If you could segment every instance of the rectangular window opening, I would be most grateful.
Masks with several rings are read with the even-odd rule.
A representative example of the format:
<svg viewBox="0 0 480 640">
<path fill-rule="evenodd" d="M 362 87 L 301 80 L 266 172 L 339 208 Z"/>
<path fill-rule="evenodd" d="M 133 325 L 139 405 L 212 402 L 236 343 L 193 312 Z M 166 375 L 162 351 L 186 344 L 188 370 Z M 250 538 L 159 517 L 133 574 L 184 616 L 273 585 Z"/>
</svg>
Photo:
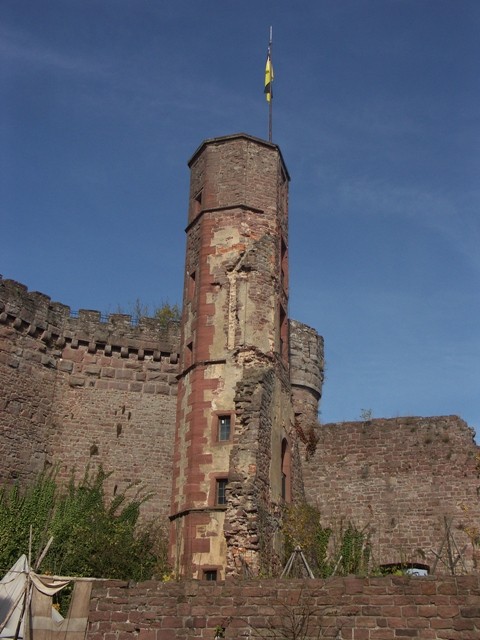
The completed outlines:
<svg viewBox="0 0 480 640">
<path fill-rule="evenodd" d="M 217 570 L 204 570 L 203 572 L 203 576 L 204 580 L 209 581 L 216 581 L 217 579 Z"/>
<path fill-rule="evenodd" d="M 226 493 L 226 489 L 228 481 L 225 477 L 221 479 L 217 479 L 216 484 L 216 505 L 226 505 L 227 503 Z"/>
<path fill-rule="evenodd" d="M 218 441 L 229 441 L 231 434 L 231 415 L 222 415 L 218 417 Z"/>
</svg>

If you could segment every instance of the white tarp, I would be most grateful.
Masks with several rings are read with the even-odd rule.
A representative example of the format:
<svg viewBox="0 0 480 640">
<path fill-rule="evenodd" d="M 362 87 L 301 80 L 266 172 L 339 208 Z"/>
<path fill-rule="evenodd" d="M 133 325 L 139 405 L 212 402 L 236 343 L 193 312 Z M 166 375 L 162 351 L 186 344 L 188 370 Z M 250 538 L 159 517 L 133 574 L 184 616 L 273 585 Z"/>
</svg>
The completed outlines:
<svg viewBox="0 0 480 640">
<path fill-rule="evenodd" d="M 25 611 L 28 604 L 27 586 L 30 580 L 35 588 L 45 595 L 52 596 L 68 584 L 69 580 L 50 579 L 44 576 L 40 577 L 29 569 L 27 557 L 23 554 L 14 565 L 0 581 L 0 638 L 16 638 L 20 640 L 24 638 L 24 625 Z M 52 619 L 59 623 L 64 618 L 52 607 Z"/>
<path fill-rule="evenodd" d="M 22 555 L 14 565 L 0 581 L 0 638 L 14 638 L 16 634 L 24 603 L 24 599 L 27 582 L 28 568 L 28 563 L 26 555 Z M 24 638 L 24 624 L 22 619 L 18 633 L 18 638 Z"/>
</svg>

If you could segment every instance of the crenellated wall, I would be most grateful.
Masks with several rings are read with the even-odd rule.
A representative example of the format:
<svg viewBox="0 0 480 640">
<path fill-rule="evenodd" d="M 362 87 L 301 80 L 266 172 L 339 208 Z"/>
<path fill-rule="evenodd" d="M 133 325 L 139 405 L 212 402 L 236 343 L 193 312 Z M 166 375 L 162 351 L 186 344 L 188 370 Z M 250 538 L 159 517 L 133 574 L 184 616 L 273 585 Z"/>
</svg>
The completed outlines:
<svg viewBox="0 0 480 640">
<path fill-rule="evenodd" d="M 68 475 L 74 467 L 80 475 L 88 465 L 93 471 L 101 464 L 107 472 L 114 471 L 109 481 L 112 492 L 133 483 L 141 483 L 156 496 L 147 504 L 150 514 L 166 516 L 169 507 L 168 488 L 170 484 L 177 383 L 179 331 L 179 323 L 171 323 L 165 328 L 157 319 L 143 318 L 135 327 L 128 315 L 112 314 L 104 322 L 99 312 L 81 310 L 75 318 L 67 306 L 51 301 L 48 296 L 28 291 L 25 286 L 10 280 L 0 280 L 0 381 L 2 392 L 0 403 L 2 434 L 0 450 L 4 463 L 0 472 L 3 479 L 19 478 L 29 480 L 49 465 L 58 465 L 60 477 Z"/>
</svg>

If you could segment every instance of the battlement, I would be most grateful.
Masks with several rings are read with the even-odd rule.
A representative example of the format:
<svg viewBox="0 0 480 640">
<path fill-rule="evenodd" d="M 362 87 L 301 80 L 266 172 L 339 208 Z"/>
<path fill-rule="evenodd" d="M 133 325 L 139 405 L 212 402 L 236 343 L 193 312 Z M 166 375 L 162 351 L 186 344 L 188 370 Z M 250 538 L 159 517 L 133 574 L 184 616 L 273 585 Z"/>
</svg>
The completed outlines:
<svg viewBox="0 0 480 640">
<path fill-rule="evenodd" d="M 33 337 L 39 337 L 44 343 L 63 348 L 69 342 L 74 348 L 84 343 L 92 354 L 99 348 L 103 349 L 107 355 L 115 350 L 120 350 L 124 358 L 131 352 L 135 352 L 141 360 L 147 352 L 153 355 L 169 355 L 172 363 L 177 363 L 180 337 L 180 323 L 172 320 L 166 325 L 157 318 L 141 318 L 138 323 L 133 323 L 130 314 L 111 314 L 106 318 L 98 311 L 82 309 L 75 315 L 68 306 L 51 300 L 50 296 L 34 291 L 29 291 L 26 286 L 13 280 L 0 279 L 0 324 L 11 324 L 16 331 L 22 331 Z"/>
</svg>

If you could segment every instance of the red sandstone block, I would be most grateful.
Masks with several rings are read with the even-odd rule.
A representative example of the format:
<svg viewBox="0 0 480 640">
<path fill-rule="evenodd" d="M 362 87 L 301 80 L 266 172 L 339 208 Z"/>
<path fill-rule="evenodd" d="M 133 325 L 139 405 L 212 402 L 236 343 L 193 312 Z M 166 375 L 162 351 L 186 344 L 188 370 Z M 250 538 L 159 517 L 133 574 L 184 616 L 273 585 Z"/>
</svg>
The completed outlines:
<svg viewBox="0 0 480 640">
<path fill-rule="evenodd" d="M 456 595 L 457 591 L 457 587 L 455 583 L 451 582 L 443 582 L 438 585 L 437 592 L 439 594 L 452 595 Z"/>
<path fill-rule="evenodd" d="M 404 627 L 405 626 L 404 621 L 405 623 L 404 618 L 397 616 L 399 617 L 393 617 L 393 616 L 387 618 L 388 627 L 395 629 L 399 629 Z"/>
<path fill-rule="evenodd" d="M 182 619 L 176 616 L 164 616 L 161 620 L 161 625 L 162 629 L 175 629 L 180 628 L 183 626 Z"/>
<path fill-rule="evenodd" d="M 430 621 L 432 619 L 425 619 L 418 617 L 414 617 L 416 618 L 407 618 L 406 621 L 406 625 L 404 625 L 408 628 L 416 628 L 421 629 L 428 628 L 431 626 Z"/>
<path fill-rule="evenodd" d="M 353 636 L 354 640 L 369 640 L 370 636 L 369 633 L 370 633 L 368 629 L 358 628 L 354 628 L 353 631 Z"/>
<path fill-rule="evenodd" d="M 355 625 L 356 627 L 365 628 L 373 628 L 376 626 L 376 622 L 374 618 L 371 617 L 357 616 L 355 618 Z"/>
<path fill-rule="evenodd" d="M 451 628 L 451 621 L 447 619 L 433 618 L 431 618 L 429 622 L 430 622 L 430 627 L 433 629 L 444 629 Z"/>
<path fill-rule="evenodd" d="M 132 640 L 132 634 L 123 630 L 117 631 L 115 628 L 115 636 L 117 640 Z"/>
<path fill-rule="evenodd" d="M 391 640 L 395 637 L 394 634 L 394 629 L 384 628 L 382 629 L 371 629 L 370 632 L 370 637 L 369 635 L 370 640 Z"/>
<path fill-rule="evenodd" d="M 204 616 L 202 617 L 194 617 L 192 623 L 193 621 L 193 628 L 197 629 L 204 628 L 207 626 L 205 617 Z"/>
<path fill-rule="evenodd" d="M 427 578 L 421 578 L 417 580 L 420 585 L 421 589 L 421 593 L 425 595 L 431 595 L 436 594 L 436 582 Z"/>
<path fill-rule="evenodd" d="M 452 626 L 454 629 L 458 631 L 463 630 L 472 630 L 476 628 L 476 624 L 475 626 L 473 619 L 454 619 L 456 620 L 452 620 Z M 478 628 L 480 632 L 480 627 L 478 627 Z"/>
<path fill-rule="evenodd" d="M 110 618 L 112 622 L 126 622 L 130 619 L 129 618 L 128 614 L 125 612 L 116 611 L 112 611 L 110 615 Z"/>
<path fill-rule="evenodd" d="M 137 640 L 156 640 L 156 630 L 141 628 L 137 636 Z"/>
<path fill-rule="evenodd" d="M 268 628 L 268 621 L 266 617 L 260 616 L 250 616 L 248 622 L 250 626 L 254 629 L 264 629 Z"/>
<path fill-rule="evenodd" d="M 443 618 L 447 618 L 451 619 L 459 615 L 459 610 L 458 606 L 454 605 L 441 605 L 437 607 L 437 613 L 438 617 Z"/>
<path fill-rule="evenodd" d="M 418 637 L 418 630 L 416 629 L 396 629 L 395 632 L 395 637 Z"/>
<path fill-rule="evenodd" d="M 134 631 L 135 627 L 132 623 L 128 622 L 115 622 L 113 623 L 112 624 L 112 628 L 120 633 L 122 632 L 126 632 L 130 633 Z"/>
<path fill-rule="evenodd" d="M 90 611 L 89 614 L 88 618 L 90 623 L 108 620 L 110 620 L 110 612 L 108 611 Z"/>
<path fill-rule="evenodd" d="M 451 598 L 450 596 L 442 595 L 434 595 L 430 597 L 431 604 L 440 605 L 447 605 L 451 603 Z"/>
<path fill-rule="evenodd" d="M 419 605 L 418 608 L 418 614 L 419 616 L 427 618 L 432 617 L 437 615 L 437 608 L 436 606 L 432 604 L 427 604 L 429 605 Z"/>
<path fill-rule="evenodd" d="M 405 606 L 401 606 L 401 613 L 404 618 L 410 617 L 414 617 L 418 615 L 418 607 L 415 605 L 409 605 Z"/>
<path fill-rule="evenodd" d="M 474 631 L 464 631 L 458 632 L 451 629 L 444 630 L 438 630 L 437 634 L 434 638 L 445 640 L 478 640 L 479 634 L 478 630 Z"/>
<path fill-rule="evenodd" d="M 477 607 L 461 607 L 460 612 L 463 617 L 470 618 L 476 618 L 480 619 L 480 606 L 475 606 Z M 479 602 L 478 598 L 476 602 Z"/>
</svg>

